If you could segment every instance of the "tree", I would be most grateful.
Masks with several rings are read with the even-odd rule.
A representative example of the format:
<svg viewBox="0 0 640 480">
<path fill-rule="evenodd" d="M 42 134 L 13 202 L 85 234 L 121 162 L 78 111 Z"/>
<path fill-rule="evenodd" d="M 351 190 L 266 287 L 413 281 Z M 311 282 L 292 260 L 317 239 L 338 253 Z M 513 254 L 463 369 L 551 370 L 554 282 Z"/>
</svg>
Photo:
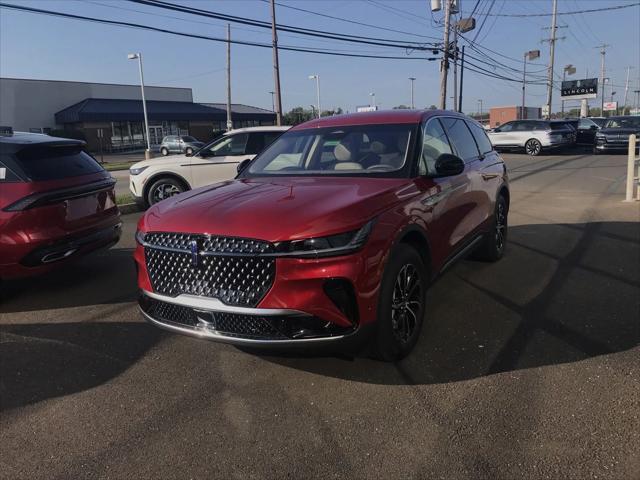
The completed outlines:
<svg viewBox="0 0 640 480">
<path fill-rule="evenodd" d="M 394 111 L 396 109 L 410 109 L 410 107 L 403 104 L 396 106 L 393 107 Z"/>
<path fill-rule="evenodd" d="M 293 126 L 307 121 L 315 117 L 315 113 L 311 110 L 304 109 L 303 107 L 296 107 L 284 114 L 283 122 L 285 125 L 289 125 Z"/>
</svg>

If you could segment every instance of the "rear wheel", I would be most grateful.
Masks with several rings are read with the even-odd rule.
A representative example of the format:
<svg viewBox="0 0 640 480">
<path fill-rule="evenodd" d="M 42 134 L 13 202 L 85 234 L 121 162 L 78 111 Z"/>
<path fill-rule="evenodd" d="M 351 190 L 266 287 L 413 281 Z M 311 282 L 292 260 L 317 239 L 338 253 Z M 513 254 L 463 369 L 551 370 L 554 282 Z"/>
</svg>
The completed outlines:
<svg viewBox="0 0 640 480">
<path fill-rule="evenodd" d="M 193 149 L 191 147 L 187 147 L 185 151 L 186 155 L 191 156 L 193 153 Z"/>
<path fill-rule="evenodd" d="M 506 246 L 508 226 L 508 209 L 506 200 L 504 196 L 500 195 L 496 201 L 494 216 L 491 231 L 486 234 L 481 244 L 474 254 L 474 257 L 480 260 L 494 262 L 503 257 Z"/>
<path fill-rule="evenodd" d="M 535 139 L 530 139 L 526 142 L 525 146 L 525 150 L 528 155 L 532 156 L 536 156 L 540 154 L 542 150 L 542 146 L 539 140 Z"/>
<path fill-rule="evenodd" d="M 185 186 L 177 180 L 167 177 L 156 180 L 150 187 L 147 194 L 147 202 L 149 206 L 170 197 L 186 191 Z"/>
<path fill-rule="evenodd" d="M 425 313 L 425 306 L 428 278 L 423 260 L 416 250 L 409 245 L 403 244 L 391 255 L 382 280 L 377 316 L 377 331 L 374 341 L 374 355 L 381 360 L 390 361 L 397 361 L 406 356 L 414 347 L 418 339 Z"/>
<path fill-rule="evenodd" d="M 169 153 L 168 149 L 166 147 L 162 147 L 160 151 L 163 156 L 167 156 Z"/>
</svg>

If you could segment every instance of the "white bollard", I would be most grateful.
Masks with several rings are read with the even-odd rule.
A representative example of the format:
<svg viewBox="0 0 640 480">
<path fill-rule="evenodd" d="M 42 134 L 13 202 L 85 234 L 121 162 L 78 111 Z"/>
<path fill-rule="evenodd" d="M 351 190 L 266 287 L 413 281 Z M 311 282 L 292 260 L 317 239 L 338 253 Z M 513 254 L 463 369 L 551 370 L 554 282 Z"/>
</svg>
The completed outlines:
<svg viewBox="0 0 640 480">
<path fill-rule="evenodd" d="M 626 187 L 626 194 L 625 201 L 630 202 L 634 200 L 633 195 L 635 176 L 635 168 L 636 158 L 635 154 L 636 148 L 636 134 L 629 135 L 628 158 L 627 172 Z"/>
</svg>

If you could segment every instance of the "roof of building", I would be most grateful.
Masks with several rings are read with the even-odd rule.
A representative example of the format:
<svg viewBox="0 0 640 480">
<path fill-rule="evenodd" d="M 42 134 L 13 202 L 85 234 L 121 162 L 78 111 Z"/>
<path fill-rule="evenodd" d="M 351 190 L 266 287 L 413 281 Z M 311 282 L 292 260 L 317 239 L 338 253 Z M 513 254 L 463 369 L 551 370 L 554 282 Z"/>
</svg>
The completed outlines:
<svg viewBox="0 0 640 480">
<path fill-rule="evenodd" d="M 257 107 L 247 105 L 243 104 L 236 104 L 232 103 L 231 106 L 232 113 L 245 114 L 276 114 L 273 111 Z M 226 111 L 226 103 L 210 103 L 206 102 L 201 104 L 203 105 L 221 109 Z"/>
<path fill-rule="evenodd" d="M 423 110 L 397 109 L 395 110 L 388 110 L 352 113 L 348 114 L 324 117 L 308 121 L 292 128 L 294 130 L 299 130 L 313 128 L 336 127 L 342 126 L 359 125 L 396 124 L 416 124 L 433 115 L 463 116 L 453 111 L 433 110 Z"/>
<path fill-rule="evenodd" d="M 88 98 L 60 111 L 55 114 L 56 123 L 61 124 L 83 122 L 118 121 L 143 121 L 144 118 L 142 100 L 137 100 Z M 148 120 L 165 121 L 226 121 L 226 110 L 198 103 L 170 101 L 146 101 Z M 237 118 L 242 119 L 256 118 L 257 114 L 253 113 L 237 114 Z M 266 111 L 269 118 L 276 116 L 271 112 Z M 264 117 L 265 113 L 261 112 L 259 116 Z"/>
</svg>

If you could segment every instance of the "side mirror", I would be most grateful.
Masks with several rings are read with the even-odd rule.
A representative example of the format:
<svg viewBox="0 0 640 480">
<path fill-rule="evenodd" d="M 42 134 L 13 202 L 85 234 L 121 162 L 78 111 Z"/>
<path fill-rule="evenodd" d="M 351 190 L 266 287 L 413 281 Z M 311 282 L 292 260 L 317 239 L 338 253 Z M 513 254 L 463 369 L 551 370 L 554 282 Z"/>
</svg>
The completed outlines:
<svg viewBox="0 0 640 480">
<path fill-rule="evenodd" d="M 251 160 L 249 159 L 245 159 L 238 164 L 237 169 L 237 173 L 239 174 L 248 167 L 249 164 Z"/>
<path fill-rule="evenodd" d="M 500 133 L 501 132 L 500 128 L 497 128 L 497 127 L 492 130 L 492 131 L 496 133 Z"/>
<path fill-rule="evenodd" d="M 442 177 L 453 176 L 458 175 L 464 172 L 465 166 L 464 161 L 456 155 L 448 154 L 445 153 L 440 155 L 436 160 L 435 164 L 435 168 L 437 175 Z"/>
</svg>

